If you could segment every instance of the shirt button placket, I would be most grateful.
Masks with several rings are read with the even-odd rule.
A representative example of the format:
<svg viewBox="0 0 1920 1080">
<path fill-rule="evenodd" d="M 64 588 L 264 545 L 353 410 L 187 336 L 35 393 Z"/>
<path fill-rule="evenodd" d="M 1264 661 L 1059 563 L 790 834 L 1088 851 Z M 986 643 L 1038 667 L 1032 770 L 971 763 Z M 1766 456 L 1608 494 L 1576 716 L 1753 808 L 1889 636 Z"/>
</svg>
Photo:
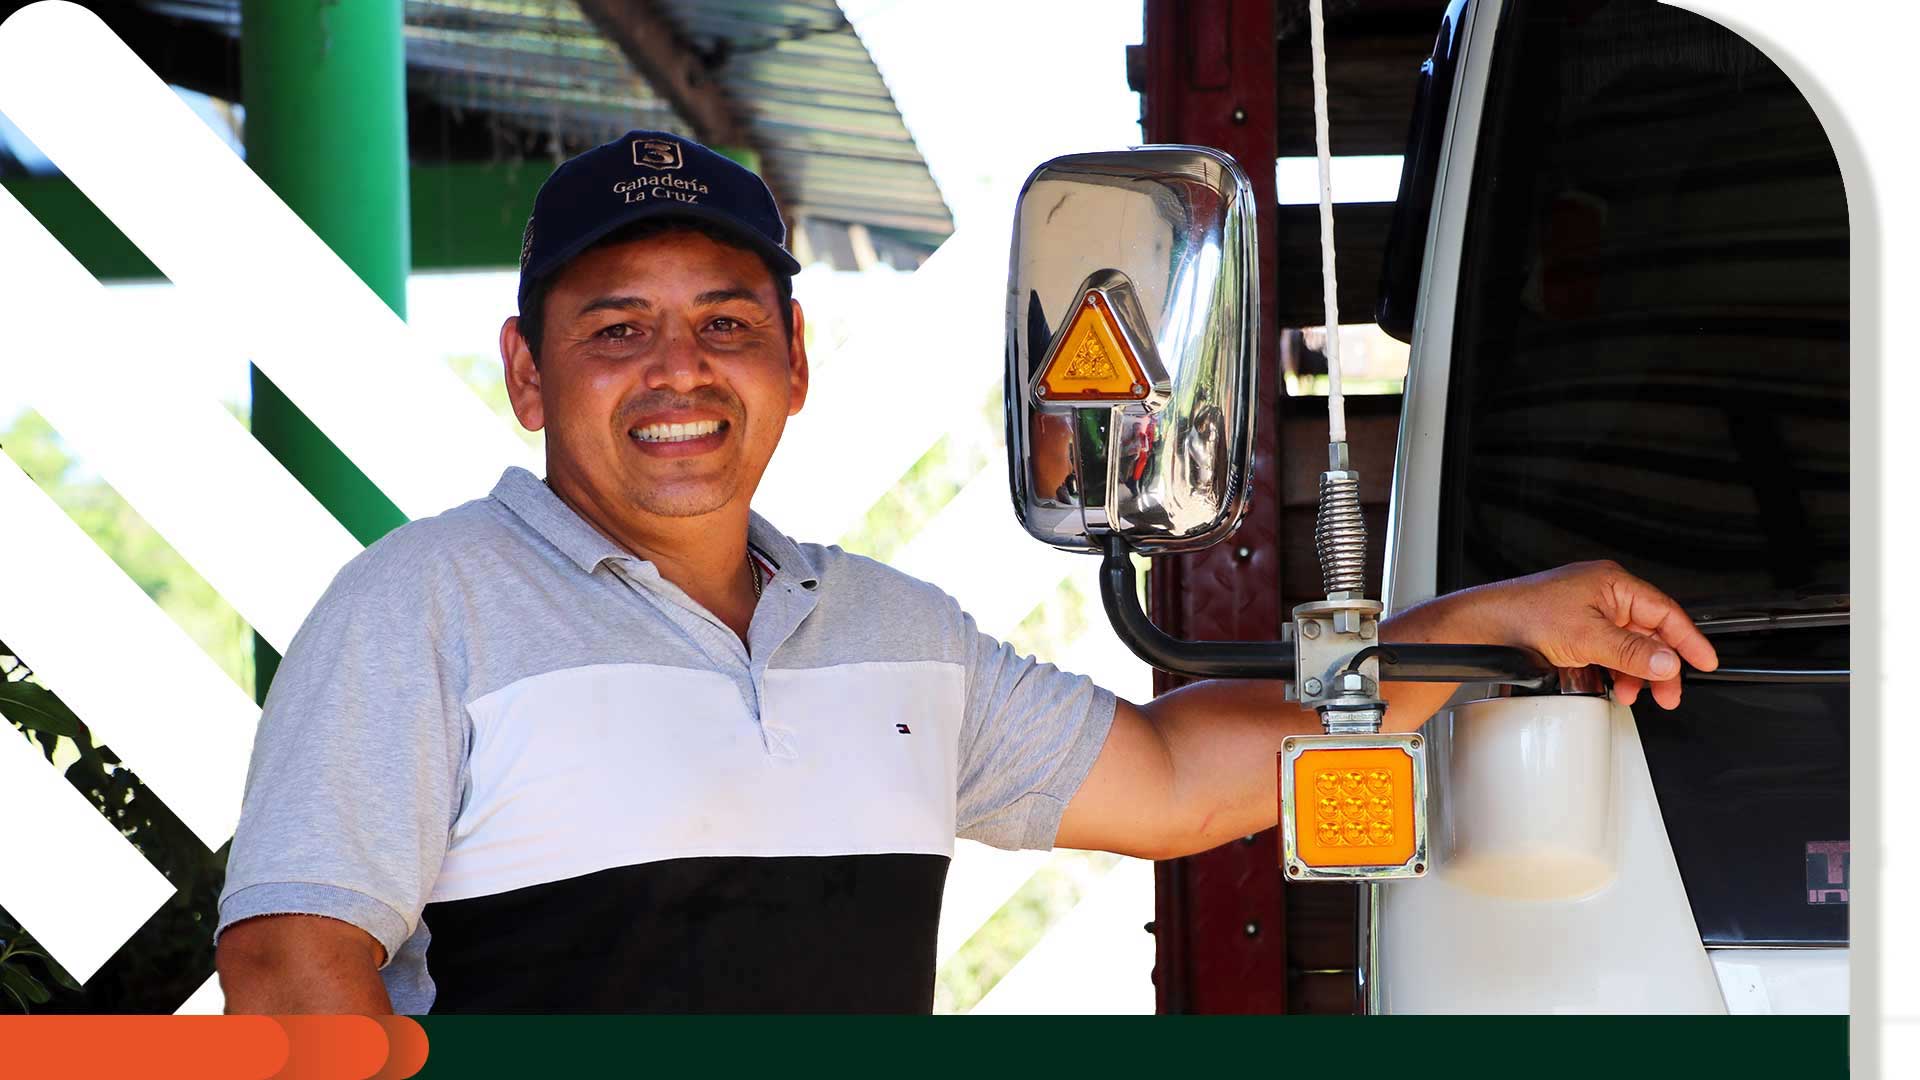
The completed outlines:
<svg viewBox="0 0 1920 1080">
<path fill-rule="evenodd" d="M 798 751 L 793 731 L 768 721 L 766 686 L 767 672 L 772 653 L 778 646 L 763 637 L 752 651 L 749 672 L 758 706 L 757 711 L 768 756 L 777 762 L 789 762 L 798 759 Z M 777 605 L 788 599 L 789 590 L 768 589 L 760 602 L 769 605 Z M 769 625 L 787 615 L 777 607 L 765 613 L 776 617 L 767 621 Z"/>
</svg>

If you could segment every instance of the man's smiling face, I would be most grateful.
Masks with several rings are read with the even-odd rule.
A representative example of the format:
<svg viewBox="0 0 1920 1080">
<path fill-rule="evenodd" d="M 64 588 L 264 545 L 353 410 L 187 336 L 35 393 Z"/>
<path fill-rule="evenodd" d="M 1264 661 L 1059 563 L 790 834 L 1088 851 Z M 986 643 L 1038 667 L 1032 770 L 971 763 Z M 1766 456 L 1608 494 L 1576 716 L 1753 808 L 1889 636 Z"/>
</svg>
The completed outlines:
<svg viewBox="0 0 1920 1080">
<path fill-rule="evenodd" d="M 511 320 L 502 334 L 514 411 L 529 430 L 545 429 L 549 481 L 564 494 L 620 516 L 683 518 L 746 506 L 790 417 L 804 403 L 808 374 L 799 310 L 789 336 L 772 275 L 758 255 L 685 229 L 597 247 L 576 258 L 555 276 L 544 300 L 543 344 L 537 368 Z"/>
</svg>

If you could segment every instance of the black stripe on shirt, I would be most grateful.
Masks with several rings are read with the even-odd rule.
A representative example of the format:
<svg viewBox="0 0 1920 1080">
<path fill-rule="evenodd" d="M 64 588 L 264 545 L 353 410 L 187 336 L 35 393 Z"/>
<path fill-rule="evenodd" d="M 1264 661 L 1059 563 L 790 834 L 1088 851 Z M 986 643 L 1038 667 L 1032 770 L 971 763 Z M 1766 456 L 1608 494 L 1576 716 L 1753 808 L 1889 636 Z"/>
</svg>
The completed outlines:
<svg viewBox="0 0 1920 1080">
<path fill-rule="evenodd" d="M 437 990 L 432 1012 L 505 1013 L 931 1013 L 938 920 L 949 858 L 941 855 L 883 854 L 878 855 L 683 858 L 623 867 L 489 896 L 428 904 L 422 917 L 431 935 L 426 965 Z"/>
</svg>

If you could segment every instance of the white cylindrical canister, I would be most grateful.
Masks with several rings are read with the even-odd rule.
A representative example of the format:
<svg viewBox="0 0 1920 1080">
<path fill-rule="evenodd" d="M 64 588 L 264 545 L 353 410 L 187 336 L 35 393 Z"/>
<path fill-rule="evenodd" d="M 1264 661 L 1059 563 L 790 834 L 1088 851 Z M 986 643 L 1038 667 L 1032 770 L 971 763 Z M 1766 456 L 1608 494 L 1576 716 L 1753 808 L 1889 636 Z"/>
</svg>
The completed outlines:
<svg viewBox="0 0 1920 1080">
<path fill-rule="evenodd" d="M 1605 696 L 1544 695 L 1485 699 L 1454 706 L 1446 791 L 1451 849 L 1438 871 L 1454 883 L 1474 891 L 1519 899 L 1571 900 L 1601 890 L 1614 876 L 1612 820 L 1612 749 L 1610 705 Z"/>
</svg>

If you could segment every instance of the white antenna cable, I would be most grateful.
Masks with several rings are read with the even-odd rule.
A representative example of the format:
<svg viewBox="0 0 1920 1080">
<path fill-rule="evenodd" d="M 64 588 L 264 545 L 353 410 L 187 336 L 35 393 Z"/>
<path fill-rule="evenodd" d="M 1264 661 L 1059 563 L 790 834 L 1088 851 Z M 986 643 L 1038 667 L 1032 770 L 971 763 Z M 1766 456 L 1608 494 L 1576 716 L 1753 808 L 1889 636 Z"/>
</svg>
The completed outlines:
<svg viewBox="0 0 1920 1080">
<path fill-rule="evenodd" d="M 1309 0 L 1316 146 L 1318 161 L 1325 332 L 1323 351 L 1328 368 L 1329 469 L 1321 474 L 1315 543 L 1328 599 L 1362 598 L 1365 594 L 1366 532 L 1359 490 L 1359 474 L 1351 468 L 1342 383 L 1332 202 L 1323 0 Z"/>
<path fill-rule="evenodd" d="M 1330 148 L 1323 7 L 1322 0 L 1309 0 L 1315 136 L 1318 165 L 1320 233 L 1325 319 L 1325 343 L 1322 350 L 1327 362 L 1329 382 L 1329 443 L 1343 443 L 1347 441 L 1341 366 L 1331 185 Z"/>
</svg>

